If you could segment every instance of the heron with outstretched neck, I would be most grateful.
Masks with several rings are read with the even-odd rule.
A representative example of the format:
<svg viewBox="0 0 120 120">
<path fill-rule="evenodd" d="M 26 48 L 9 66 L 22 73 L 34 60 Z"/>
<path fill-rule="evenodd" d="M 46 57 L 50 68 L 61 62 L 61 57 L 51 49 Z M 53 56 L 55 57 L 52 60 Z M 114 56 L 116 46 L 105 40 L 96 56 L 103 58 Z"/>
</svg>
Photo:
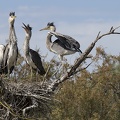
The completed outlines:
<svg viewBox="0 0 120 120">
<path fill-rule="evenodd" d="M 16 15 L 15 17 L 15 12 L 10 12 L 9 17 L 9 21 L 8 19 L 9 23 L 9 40 L 6 46 L 5 45 L 4 56 L 3 61 L 4 65 L 3 70 L 4 68 L 4 74 L 6 74 L 10 75 L 12 72 L 16 64 L 18 56 L 18 50 L 17 39 L 15 30 L 14 26 Z"/>
<path fill-rule="evenodd" d="M 41 75 L 44 75 L 45 74 L 45 70 L 42 64 L 41 58 L 39 54 L 37 54 L 39 53 L 35 51 L 31 49 L 30 50 L 29 44 L 32 34 L 32 27 L 30 27 L 28 23 L 28 25 L 25 25 L 23 22 L 23 27 L 22 27 L 25 31 L 25 38 L 23 48 L 24 54 L 24 58 L 26 62 L 30 65 L 31 71 L 31 79 L 32 77 L 32 70 L 34 70 Z"/>
</svg>

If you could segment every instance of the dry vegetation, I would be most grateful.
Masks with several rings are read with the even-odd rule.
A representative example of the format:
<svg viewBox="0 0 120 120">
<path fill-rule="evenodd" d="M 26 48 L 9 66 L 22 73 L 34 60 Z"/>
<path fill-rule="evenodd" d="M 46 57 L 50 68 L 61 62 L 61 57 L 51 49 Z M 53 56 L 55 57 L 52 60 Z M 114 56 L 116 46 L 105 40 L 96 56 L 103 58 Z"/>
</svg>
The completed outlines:
<svg viewBox="0 0 120 120">
<path fill-rule="evenodd" d="M 85 64 L 84 63 L 91 51 L 95 46 L 96 42 L 106 35 L 116 34 L 120 34 L 112 27 L 108 33 L 102 35 L 98 34 L 96 38 L 80 57 L 76 61 L 74 65 L 72 66 L 66 64 L 66 68 L 69 69 L 64 74 L 60 71 L 56 60 L 53 60 L 49 62 L 43 62 L 47 72 L 45 76 L 34 76 L 31 81 L 30 76 L 29 66 L 25 64 L 23 59 L 20 54 L 18 59 L 16 67 L 13 74 L 11 75 L 11 79 L 9 80 L 3 75 L 1 76 L 0 83 L 0 119 L 3 120 L 48 120 L 106 120 L 119 120 L 120 116 L 120 56 L 115 56 L 106 54 L 103 48 L 96 48 L 96 56 L 91 58 L 91 63 L 85 67 L 81 67 Z M 87 69 L 91 64 L 94 65 L 94 71 L 90 73 Z"/>
</svg>

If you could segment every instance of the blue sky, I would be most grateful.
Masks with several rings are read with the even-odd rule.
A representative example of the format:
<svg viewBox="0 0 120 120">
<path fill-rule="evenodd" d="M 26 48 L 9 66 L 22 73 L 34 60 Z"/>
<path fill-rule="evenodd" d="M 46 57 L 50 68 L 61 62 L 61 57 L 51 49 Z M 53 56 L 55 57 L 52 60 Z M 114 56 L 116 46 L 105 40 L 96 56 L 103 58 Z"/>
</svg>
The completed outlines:
<svg viewBox="0 0 120 120">
<path fill-rule="evenodd" d="M 14 11 L 16 12 L 16 16 L 17 16 L 15 23 L 15 27 L 20 51 L 22 54 L 22 50 L 25 34 L 21 26 L 23 21 L 26 24 L 31 24 L 29 25 L 33 27 L 32 33 L 32 37 L 30 43 L 30 47 L 33 49 L 40 48 L 40 52 L 42 56 L 48 54 L 47 59 L 51 59 L 54 55 L 54 54 L 48 51 L 46 47 L 45 42 L 47 34 L 47 31 L 44 31 L 40 32 L 39 30 L 47 25 L 48 22 L 54 22 L 57 28 L 57 32 L 69 35 L 77 40 L 81 45 L 81 50 L 84 51 L 96 37 L 99 31 L 101 31 L 101 33 L 105 33 L 110 30 L 111 25 L 115 27 L 120 26 L 120 13 L 119 15 L 120 7 L 120 0 L 67 0 L 3 0 L 0 5 L 0 44 L 5 44 L 6 39 L 8 39 L 9 28 L 8 23 L 8 18 L 9 12 Z M 115 55 L 119 55 L 120 51 L 120 35 L 111 35 L 105 37 L 99 41 L 96 45 L 96 47 L 101 46 L 104 48 L 107 53 Z M 70 55 L 66 57 L 70 63 L 73 63 L 74 59 L 78 57 L 80 55 L 77 53 L 73 55 Z M 93 55 L 95 55 L 95 47 L 92 52 Z M 120 29 L 117 30 L 120 32 Z"/>
</svg>

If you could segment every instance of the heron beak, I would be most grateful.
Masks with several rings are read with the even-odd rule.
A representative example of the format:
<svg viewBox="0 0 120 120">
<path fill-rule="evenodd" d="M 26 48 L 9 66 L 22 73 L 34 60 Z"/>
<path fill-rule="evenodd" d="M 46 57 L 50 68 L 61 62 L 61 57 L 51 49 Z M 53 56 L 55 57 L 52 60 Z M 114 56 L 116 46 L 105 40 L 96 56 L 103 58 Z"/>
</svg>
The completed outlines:
<svg viewBox="0 0 120 120">
<path fill-rule="evenodd" d="M 21 24 L 23 24 L 22 28 L 25 29 L 26 29 L 27 26 L 23 23 Z"/>
<path fill-rule="evenodd" d="M 17 16 L 13 16 L 13 19 L 17 18 L 15 17 Z"/>
<path fill-rule="evenodd" d="M 46 28 L 42 28 L 41 30 L 38 31 L 49 30 L 49 28 L 48 27 L 44 27 Z"/>
</svg>

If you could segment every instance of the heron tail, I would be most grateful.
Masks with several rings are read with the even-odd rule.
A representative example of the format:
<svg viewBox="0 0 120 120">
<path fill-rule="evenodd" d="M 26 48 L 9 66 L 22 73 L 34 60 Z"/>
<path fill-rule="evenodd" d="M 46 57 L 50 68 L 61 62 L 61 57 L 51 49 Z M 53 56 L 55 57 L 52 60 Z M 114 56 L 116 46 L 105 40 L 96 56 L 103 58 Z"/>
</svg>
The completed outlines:
<svg viewBox="0 0 120 120">
<path fill-rule="evenodd" d="M 77 49 L 79 53 L 80 52 L 82 55 L 82 51 L 79 49 Z"/>
<path fill-rule="evenodd" d="M 46 73 L 43 67 L 42 68 L 42 69 L 37 72 L 41 75 L 44 75 Z"/>
</svg>

